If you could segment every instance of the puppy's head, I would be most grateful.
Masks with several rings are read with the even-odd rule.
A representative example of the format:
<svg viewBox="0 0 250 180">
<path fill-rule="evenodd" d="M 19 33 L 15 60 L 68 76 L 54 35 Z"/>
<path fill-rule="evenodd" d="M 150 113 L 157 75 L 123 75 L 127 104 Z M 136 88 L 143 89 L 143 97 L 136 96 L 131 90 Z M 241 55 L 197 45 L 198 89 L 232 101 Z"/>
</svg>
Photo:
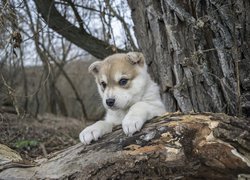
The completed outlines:
<svg viewBox="0 0 250 180">
<path fill-rule="evenodd" d="M 135 52 L 131 52 L 126 54 L 115 54 L 108 57 L 102 61 L 97 61 L 93 63 L 89 66 L 89 70 L 95 77 L 99 92 L 102 98 L 103 104 L 106 109 L 118 110 L 119 109 L 127 109 L 136 102 L 140 100 L 143 94 L 144 88 L 145 88 L 148 76 L 147 75 L 147 68 L 144 57 L 142 53 Z"/>
</svg>

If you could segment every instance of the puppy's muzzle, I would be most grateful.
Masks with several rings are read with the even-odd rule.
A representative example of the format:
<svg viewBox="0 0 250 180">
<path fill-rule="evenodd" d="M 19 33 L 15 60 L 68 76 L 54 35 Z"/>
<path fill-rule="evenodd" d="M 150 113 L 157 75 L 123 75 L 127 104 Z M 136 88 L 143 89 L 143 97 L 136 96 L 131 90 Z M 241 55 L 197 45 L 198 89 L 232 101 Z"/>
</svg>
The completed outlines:
<svg viewBox="0 0 250 180">
<path fill-rule="evenodd" d="M 115 101 L 115 99 L 111 98 L 107 99 L 106 100 L 106 104 L 110 107 L 112 107 L 114 105 Z"/>
</svg>

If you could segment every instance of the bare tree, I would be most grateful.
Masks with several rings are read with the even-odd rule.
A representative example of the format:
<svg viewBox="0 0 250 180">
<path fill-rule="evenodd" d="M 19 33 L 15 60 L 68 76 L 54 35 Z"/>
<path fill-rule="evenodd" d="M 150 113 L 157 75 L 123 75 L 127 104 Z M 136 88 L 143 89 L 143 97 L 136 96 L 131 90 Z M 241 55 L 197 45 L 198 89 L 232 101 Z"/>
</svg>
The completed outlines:
<svg viewBox="0 0 250 180">
<path fill-rule="evenodd" d="M 57 115 L 57 110 L 59 107 L 61 114 L 67 115 L 67 109 L 62 96 L 59 89 L 55 86 L 58 79 L 58 77 L 62 74 L 66 79 L 70 85 L 76 97 L 76 101 L 80 103 L 82 114 L 83 119 L 88 119 L 84 103 L 78 92 L 78 91 L 71 79 L 68 75 L 63 68 L 69 62 L 77 57 L 77 55 L 69 57 L 69 53 L 71 50 L 71 43 L 67 43 L 63 38 L 57 38 L 61 43 L 60 48 L 63 54 L 58 54 L 57 47 L 58 44 L 51 43 L 55 40 L 53 36 L 54 33 L 49 30 L 46 32 L 42 30 L 40 19 L 41 18 L 37 17 L 36 24 L 34 23 L 30 8 L 26 0 L 24 2 L 24 4 L 29 18 L 30 24 L 30 28 L 34 37 L 35 47 L 40 59 L 42 60 L 44 69 L 47 76 L 45 77 L 44 81 L 46 81 L 45 91 L 47 100 L 47 111 Z M 41 103 L 37 102 L 37 106 Z M 29 36 L 28 34 L 25 35 Z"/>
<path fill-rule="evenodd" d="M 6 0 L 2 0 L 0 3 L 0 34 L 1 38 L 0 43 L 0 49 L 2 49 L 0 52 L 0 58 L 1 56 L 0 62 L 1 66 L 0 67 L 0 82 L 1 86 L 0 93 L 1 93 L 0 100 L 0 105 L 11 106 L 15 108 L 17 114 L 20 115 L 20 109 L 19 104 L 15 95 L 15 90 L 13 87 L 17 83 L 13 80 L 18 77 L 18 72 L 23 69 L 20 69 L 20 64 L 22 64 L 22 58 L 15 60 L 17 56 L 16 52 L 16 48 L 20 48 L 20 45 L 22 41 L 22 37 L 19 31 L 17 17 L 17 13 L 13 4 Z M 26 74 L 23 74 L 24 79 Z"/>
<path fill-rule="evenodd" d="M 83 28 L 77 27 L 70 22 L 60 14 L 60 13 L 55 6 L 55 1 L 51 0 L 36 0 L 35 2 L 39 12 L 40 12 L 44 20 L 45 20 L 49 27 L 50 27 L 57 32 L 63 36 L 68 40 L 74 43 L 96 57 L 101 58 L 103 58 L 118 51 L 119 52 L 124 52 L 124 51 L 115 47 L 114 49 L 112 45 L 111 45 L 91 35 L 81 26 Z M 82 21 L 79 16 L 77 16 L 77 20 L 81 23 Z M 102 51 L 99 50 L 102 49 Z"/>
</svg>

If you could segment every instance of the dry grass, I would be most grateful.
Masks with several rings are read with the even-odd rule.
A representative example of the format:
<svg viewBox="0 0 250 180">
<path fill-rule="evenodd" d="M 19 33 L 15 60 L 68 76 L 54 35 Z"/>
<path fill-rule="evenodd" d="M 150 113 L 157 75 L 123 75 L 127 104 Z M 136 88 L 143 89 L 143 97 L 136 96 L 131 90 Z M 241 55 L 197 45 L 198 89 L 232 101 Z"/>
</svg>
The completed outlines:
<svg viewBox="0 0 250 180">
<path fill-rule="evenodd" d="M 51 115 L 47 115 L 36 119 L 28 116 L 21 118 L 14 114 L 6 113 L 0 113 L 0 143 L 6 145 L 15 150 L 19 152 L 24 159 L 33 160 L 38 157 L 46 157 L 49 153 L 64 149 L 75 144 L 79 142 L 78 139 L 78 135 L 83 127 L 83 125 L 81 121 L 75 119 L 62 117 L 58 117 Z"/>
</svg>

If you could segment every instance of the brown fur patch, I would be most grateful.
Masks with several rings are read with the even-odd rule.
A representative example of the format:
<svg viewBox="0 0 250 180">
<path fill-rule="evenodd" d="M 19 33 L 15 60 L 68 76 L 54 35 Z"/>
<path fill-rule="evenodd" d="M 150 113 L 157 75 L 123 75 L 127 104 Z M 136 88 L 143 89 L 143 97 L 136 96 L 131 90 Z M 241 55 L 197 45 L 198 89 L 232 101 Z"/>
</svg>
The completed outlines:
<svg viewBox="0 0 250 180">
<path fill-rule="evenodd" d="M 135 64 L 132 64 L 128 59 L 128 58 L 127 54 L 117 54 L 110 56 L 105 59 L 101 63 L 99 67 L 99 71 L 96 75 L 96 77 L 99 83 L 101 83 L 102 80 L 103 82 L 102 76 L 105 75 L 107 79 L 107 82 L 105 82 L 109 88 L 111 88 L 115 86 L 120 86 L 119 84 L 119 80 L 116 80 L 115 78 L 119 73 L 127 79 L 128 79 L 128 83 L 122 88 L 129 88 L 131 81 L 132 80 L 137 76 L 138 72 Z"/>
</svg>

